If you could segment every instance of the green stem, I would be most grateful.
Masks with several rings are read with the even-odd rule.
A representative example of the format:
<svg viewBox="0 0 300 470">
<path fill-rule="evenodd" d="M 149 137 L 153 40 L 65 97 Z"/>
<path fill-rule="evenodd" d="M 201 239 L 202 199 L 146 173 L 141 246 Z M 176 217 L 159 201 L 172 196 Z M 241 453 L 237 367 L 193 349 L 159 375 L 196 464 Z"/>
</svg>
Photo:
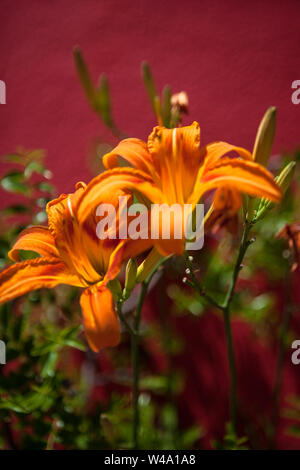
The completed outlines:
<svg viewBox="0 0 300 470">
<path fill-rule="evenodd" d="M 212 297 L 208 295 L 202 287 L 201 287 L 196 279 L 191 282 L 188 278 L 186 281 L 187 286 L 188 285 L 189 285 L 198 291 L 198 292 L 207 302 L 211 304 L 217 308 L 222 310 L 222 306 L 215 301 Z M 194 276 L 194 273 L 193 276 L 191 271 L 191 278 L 195 277 Z"/>
<path fill-rule="evenodd" d="M 255 221 L 250 222 L 246 221 L 236 262 L 235 264 L 231 281 L 225 297 L 224 303 L 220 304 L 207 294 L 199 283 L 193 271 L 191 261 L 190 263 L 186 257 L 189 269 L 189 273 L 192 281 L 187 281 L 188 284 L 193 286 L 208 302 L 223 312 L 225 330 L 227 346 L 227 350 L 230 374 L 230 411 L 232 428 L 235 433 L 236 429 L 237 405 L 237 392 L 236 367 L 232 336 L 230 317 L 230 307 L 235 291 L 235 289 L 239 273 L 242 267 L 242 262 L 246 252 L 253 240 L 248 240 L 249 233 Z"/>
<path fill-rule="evenodd" d="M 228 358 L 230 373 L 230 414 L 231 418 L 232 428 L 235 433 L 236 429 L 237 405 L 237 390 L 236 371 L 236 367 L 232 336 L 229 307 L 223 309 L 223 315 L 224 319 L 225 331 L 227 343 L 227 350 Z"/>
<path fill-rule="evenodd" d="M 117 312 L 119 317 L 121 321 L 127 329 L 131 335 L 138 335 L 138 332 L 133 329 L 127 321 L 122 311 L 122 301 L 118 301 L 117 304 Z"/>
<path fill-rule="evenodd" d="M 222 307 L 223 310 L 229 308 L 232 299 L 234 294 L 235 288 L 239 273 L 242 267 L 242 263 L 246 252 L 248 248 L 252 242 L 252 240 L 248 240 L 248 236 L 251 229 L 253 225 L 253 222 L 248 222 L 246 221 L 238 254 L 236 262 L 234 268 L 233 274 L 229 288 L 226 295 L 224 303 Z"/>
<path fill-rule="evenodd" d="M 138 337 L 139 331 L 140 323 L 143 304 L 147 293 L 148 286 L 148 282 L 142 282 L 141 290 L 136 310 L 135 323 L 135 330 L 137 334 L 131 334 L 132 350 L 133 378 L 133 443 L 134 449 L 139 449 L 139 422 L 140 422 L 138 401 L 139 395 L 139 335 Z"/>
<path fill-rule="evenodd" d="M 236 262 L 234 267 L 232 279 L 228 290 L 225 299 L 222 310 L 224 319 L 225 329 L 227 344 L 228 359 L 230 372 L 230 399 L 231 421 L 234 433 L 236 430 L 237 406 L 237 391 L 236 368 L 236 364 L 233 345 L 232 336 L 230 317 L 230 307 L 235 291 L 235 289 L 239 273 L 242 267 L 242 263 L 245 255 L 248 248 L 254 240 L 248 240 L 249 233 L 252 227 L 254 222 L 250 222 L 246 221 L 238 254 Z"/>
<path fill-rule="evenodd" d="M 139 341 L 140 333 L 139 329 L 140 327 L 141 315 L 144 302 L 148 289 L 148 287 L 154 275 L 160 266 L 164 263 L 167 258 L 162 258 L 157 264 L 146 280 L 141 283 L 141 289 L 137 304 L 134 322 L 134 328 L 131 327 L 122 313 L 122 304 L 125 299 L 121 298 L 117 303 L 117 309 L 118 315 L 123 324 L 125 325 L 131 336 L 132 361 L 133 375 L 133 446 L 134 450 L 139 448 L 139 422 L 140 422 L 138 401 L 139 397 Z"/>
</svg>

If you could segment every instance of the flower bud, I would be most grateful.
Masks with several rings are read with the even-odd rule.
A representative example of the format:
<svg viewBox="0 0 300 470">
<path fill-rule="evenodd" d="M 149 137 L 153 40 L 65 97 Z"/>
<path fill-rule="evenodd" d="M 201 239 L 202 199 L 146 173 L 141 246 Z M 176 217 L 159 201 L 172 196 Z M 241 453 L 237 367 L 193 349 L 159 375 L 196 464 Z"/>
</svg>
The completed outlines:
<svg viewBox="0 0 300 470">
<path fill-rule="evenodd" d="M 90 105 L 94 108 L 96 104 L 96 96 L 94 87 L 88 70 L 82 54 L 80 49 L 78 46 L 74 48 L 73 53 L 74 60 L 76 69 L 81 83 L 85 92 Z"/>
<path fill-rule="evenodd" d="M 136 258 L 130 258 L 126 266 L 125 284 L 125 288 L 123 293 L 123 297 L 127 299 L 132 291 L 136 284 L 137 270 L 137 263 L 135 259 Z"/>
<path fill-rule="evenodd" d="M 290 162 L 290 163 L 286 165 L 279 175 L 279 176 L 275 178 L 277 184 L 281 187 L 283 194 L 287 191 L 292 181 L 294 175 L 296 164 L 295 160 Z"/>
<path fill-rule="evenodd" d="M 285 166 L 281 172 L 275 179 L 278 185 L 281 189 L 283 195 L 287 191 L 292 181 L 294 175 L 296 164 L 295 160 L 290 162 L 290 163 Z M 273 208 L 273 203 L 267 199 L 263 198 L 261 201 L 258 211 L 258 219 L 262 217 L 266 210 L 271 208 L 272 206 Z"/>
<path fill-rule="evenodd" d="M 155 102 L 158 95 L 155 84 L 152 74 L 151 70 L 147 62 L 143 62 L 141 66 L 142 80 L 143 78 L 144 85 L 149 97 L 150 102 L 155 113 L 156 115 L 156 106 L 157 106 Z"/>
<path fill-rule="evenodd" d="M 118 279 L 117 280 L 116 278 L 110 281 L 109 280 L 108 286 L 112 294 L 115 301 L 118 301 L 122 295 L 122 288 L 120 283 Z"/>
<path fill-rule="evenodd" d="M 259 126 L 257 133 L 253 151 L 253 157 L 254 161 L 266 167 L 268 163 L 271 152 L 275 134 L 276 128 L 276 107 L 270 107 L 266 112 Z"/>
<path fill-rule="evenodd" d="M 146 258 L 137 269 L 137 275 L 136 280 L 138 283 L 142 282 L 150 275 L 157 265 L 162 258 L 162 255 L 154 248 L 153 248 Z"/>
<path fill-rule="evenodd" d="M 188 97 L 187 93 L 184 91 L 179 92 L 181 93 L 174 94 L 172 95 L 171 100 L 171 106 L 174 111 L 174 108 L 180 112 L 181 113 L 188 113 L 188 103 L 189 105 Z"/>
</svg>

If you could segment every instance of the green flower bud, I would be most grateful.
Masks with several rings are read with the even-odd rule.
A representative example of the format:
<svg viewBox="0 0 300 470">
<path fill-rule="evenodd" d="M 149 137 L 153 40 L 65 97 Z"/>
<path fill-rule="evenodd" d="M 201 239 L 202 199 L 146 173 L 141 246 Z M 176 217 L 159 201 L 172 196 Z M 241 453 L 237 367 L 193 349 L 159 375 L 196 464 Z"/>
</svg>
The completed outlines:
<svg viewBox="0 0 300 470">
<path fill-rule="evenodd" d="M 284 167 L 280 174 L 276 177 L 275 176 L 275 180 L 282 190 L 282 193 L 285 194 L 289 187 L 292 181 L 294 174 L 296 165 L 296 161 L 292 161 Z M 264 198 L 262 198 L 259 206 L 257 219 L 261 218 L 265 211 L 273 207 L 274 204 L 270 201 Z"/>
<path fill-rule="evenodd" d="M 132 291 L 136 284 L 137 268 L 137 263 L 135 259 L 136 258 L 130 258 L 126 266 L 125 284 L 125 288 L 123 294 L 123 296 L 126 300 L 130 295 L 131 291 Z"/>
<path fill-rule="evenodd" d="M 276 107 L 270 107 L 266 112 L 259 126 L 257 133 L 253 151 L 253 157 L 254 161 L 266 167 L 268 163 L 271 152 L 276 130 Z"/>
<path fill-rule="evenodd" d="M 87 67 L 80 49 L 77 45 L 73 51 L 73 55 L 76 69 L 81 83 L 86 94 L 88 100 L 91 106 L 94 107 L 96 106 L 96 96 L 94 87 Z"/>
<path fill-rule="evenodd" d="M 116 278 L 108 282 L 108 287 L 110 290 L 112 294 L 115 301 L 118 301 L 122 295 L 122 288 L 120 282 Z"/>
<path fill-rule="evenodd" d="M 155 84 L 152 74 L 151 70 L 147 62 L 143 62 L 141 68 L 142 78 L 144 82 L 144 85 L 148 94 L 150 102 L 155 113 L 156 115 L 156 107 L 155 100 L 158 95 Z"/>
<path fill-rule="evenodd" d="M 157 265 L 162 258 L 162 255 L 157 252 L 156 249 L 152 249 L 148 256 L 146 258 L 141 264 L 138 268 L 137 273 L 137 279 L 136 277 L 137 282 L 142 282 L 150 275 Z"/>
<path fill-rule="evenodd" d="M 283 194 L 287 191 L 292 181 L 295 171 L 296 163 L 295 161 L 291 161 L 290 163 L 286 165 L 279 175 L 279 176 L 275 178 L 277 184 L 281 187 Z"/>
</svg>

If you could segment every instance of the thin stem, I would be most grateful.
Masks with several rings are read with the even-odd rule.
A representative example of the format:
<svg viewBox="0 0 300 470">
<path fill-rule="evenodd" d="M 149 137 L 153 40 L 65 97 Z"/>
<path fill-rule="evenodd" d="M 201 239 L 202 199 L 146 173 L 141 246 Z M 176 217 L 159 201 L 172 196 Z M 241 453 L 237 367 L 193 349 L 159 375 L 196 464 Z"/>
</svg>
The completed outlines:
<svg viewBox="0 0 300 470">
<path fill-rule="evenodd" d="M 236 429 L 237 405 L 237 390 L 236 369 L 236 365 L 233 344 L 231 327 L 229 306 L 223 309 L 223 315 L 224 319 L 225 331 L 227 343 L 227 350 L 228 358 L 230 373 L 230 413 L 232 426 L 234 433 Z"/>
<path fill-rule="evenodd" d="M 139 407 L 138 403 L 139 393 L 139 338 L 138 334 L 131 334 L 132 350 L 133 377 L 133 441 L 134 449 L 139 449 L 139 442 L 138 435 L 140 418 L 139 413 Z M 148 282 L 144 281 L 141 286 L 141 290 L 136 310 L 135 323 L 135 331 L 139 333 L 140 322 L 142 309 L 143 305 L 147 292 L 148 286 Z"/>
<path fill-rule="evenodd" d="M 217 308 L 222 310 L 223 308 L 222 306 L 215 301 L 212 297 L 208 295 L 198 282 L 196 279 L 191 282 L 188 278 L 185 283 L 196 289 L 201 296 L 209 303 L 216 307 Z M 192 277 L 192 271 L 191 274 L 191 279 L 194 275 Z"/>
<path fill-rule="evenodd" d="M 234 267 L 231 281 L 224 300 L 223 304 L 219 304 L 210 296 L 206 293 L 199 283 L 193 271 L 192 264 L 186 256 L 187 263 L 189 270 L 188 274 L 190 275 L 191 281 L 187 280 L 187 283 L 192 286 L 211 304 L 223 312 L 223 313 L 227 346 L 227 350 L 230 374 L 230 411 L 232 427 L 234 432 L 236 431 L 237 403 L 237 392 L 236 367 L 232 336 L 230 317 L 230 307 L 235 291 L 235 289 L 239 273 L 242 267 L 242 263 L 247 249 L 254 240 L 248 240 L 249 232 L 254 224 L 254 220 L 250 222 L 246 221 L 236 262 Z"/>
<path fill-rule="evenodd" d="M 230 305 L 234 294 L 235 288 L 239 273 L 242 267 L 242 263 L 246 252 L 248 248 L 252 242 L 252 240 L 248 240 L 248 236 L 251 228 L 252 228 L 253 224 L 252 222 L 248 222 L 246 221 L 239 250 L 238 256 L 234 267 L 233 274 L 229 288 L 227 292 L 223 306 L 222 305 L 223 309 L 227 309 Z"/>
<path fill-rule="evenodd" d="M 138 332 L 133 329 L 127 321 L 122 311 L 122 301 L 118 301 L 117 304 L 117 312 L 119 317 L 121 321 L 127 329 L 131 335 L 138 335 Z"/>
<path fill-rule="evenodd" d="M 254 223 L 246 221 L 239 250 L 232 277 L 231 282 L 226 295 L 222 310 L 224 319 L 225 329 L 227 344 L 228 359 L 230 371 L 230 399 L 231 421 L 234 433 L 236 430 L 237 406 L 237 391 L 236 368 L 236 364 L 233 345 L 232 336 L 230 317 L 230 307 L 235 291 L 235 289 L 239 273 L 242 267 L 242 263 L 245 255 L 248 248 L 254 240 L 248 240 L 249 233 Z"/>
<path fill-rule="evenodd" d="M 138 401 L 139 395 L 139 343 L 140 331 L 139 333 L 142 309 L 146 295 L 147 295 L 148 287 L 155 273 L 167 258 L 162 258 L 157 264 L 146 280 L 141 283 L 141 289 L 137 304 L 134 324 L 134 328 L 131 327 L 122 313 L 122 303 L 124 299 L 120 299 L 117 303 L 117 309 L 118 315 L 123 324 L 125 325 L 131 336 L 132 361 L 133 373 L 133 445 L 134 449 L 139 449 L 139 422 L 140 422 Z"/>
</svg>

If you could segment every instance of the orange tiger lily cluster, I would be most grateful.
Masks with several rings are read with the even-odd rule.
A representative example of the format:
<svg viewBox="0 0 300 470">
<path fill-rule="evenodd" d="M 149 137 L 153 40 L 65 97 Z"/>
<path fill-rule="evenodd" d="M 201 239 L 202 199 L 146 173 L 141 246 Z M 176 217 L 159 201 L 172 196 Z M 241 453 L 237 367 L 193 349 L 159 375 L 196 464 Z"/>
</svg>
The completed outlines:
<svg viewBox="0 0 300 470">
<path fill-rule="evenodd" d="M 84 288 L 80 298 L 84 327 L 89 344 L 94 351 L 118 344 L 120 337 L 120 330 L 118 318 L 114 306 L 113 296 L 107 285 L 119 272 L 123 261 L 137 254 L 142 249 L 131 240 L 99 240 L 96 235 L 96 218 L 93 210 L 80 225 L 77 216 L 81 204 L 85 203 L 87 187 L 84 183 L 77 183 L 75 193 L 68 195 L 64 194 L 47 204 L 48 227 L 40 226 L 33 226 L 23 231 L 8 255 L 15 263 L 0 273 L 0 303 L 7 302 L 32 290 L 43 288 L 52 288 L 59 284 L 66 284 Z M 40 257 L 20 262 L 20 250 L 28 250 L 36 252 Z M 110 195 L 110 202 L 117 205 L 118 197 L 125 194 L 117 190 L 114 195 Z"/>
<path fill-rule="evenodd" d="M 209 225 L 219 218 L 237 212 L 241 204 L 241 193 L 262 197 L 278 202 L 281 197 L 281 191 L 270 172 L 253 161 L 251 153 L 244 149 L 224 142 L 212 143 L 200 149 L 200 128 L 196 122 L 189 126 L 172 129 L 156 126 L 146 143 L 138 139 L 125 139 L 111 152 L 103 157 L 103 161 L 107 170 L 95 178 L 87 185 L 78 182 L 74 194 L 63 195 L 47 204 L 48 227 L 36 226 L 23 231 L 8 256 L 16 263 L 0 273 L 0 302 L 6 302 L 35 289 L 44 287 L 51 288 L 61 283 L 85 288 L 80 299 L 87 340 L 94 351 L 118 344 L 120 337 L 120 327 L 108 283 L 117 276 L 124 260 L 136 256 L 152 246 L 163 256 L 175 253 L 183 254 L 185 239 L 129 240 L 99 240 L 96 235 L 96 209 L 100 203 L 109 201 L 114 204 L 119 215 L 118 196 L 125 195 L 129 200 L 133 192 L 146 203 L 187 204 L 195 205 L 207 191 L 216 190 L 213 202 L 205 221 Z M 37 252 L 41 257 L 19 263 L 19 250 L 29 250 Z M 118 157 L 125 159 L 131 166 L 119 168 Z M 232 157 L 227 155 L 233 152 L 238 156 Z"/>
</svg>

